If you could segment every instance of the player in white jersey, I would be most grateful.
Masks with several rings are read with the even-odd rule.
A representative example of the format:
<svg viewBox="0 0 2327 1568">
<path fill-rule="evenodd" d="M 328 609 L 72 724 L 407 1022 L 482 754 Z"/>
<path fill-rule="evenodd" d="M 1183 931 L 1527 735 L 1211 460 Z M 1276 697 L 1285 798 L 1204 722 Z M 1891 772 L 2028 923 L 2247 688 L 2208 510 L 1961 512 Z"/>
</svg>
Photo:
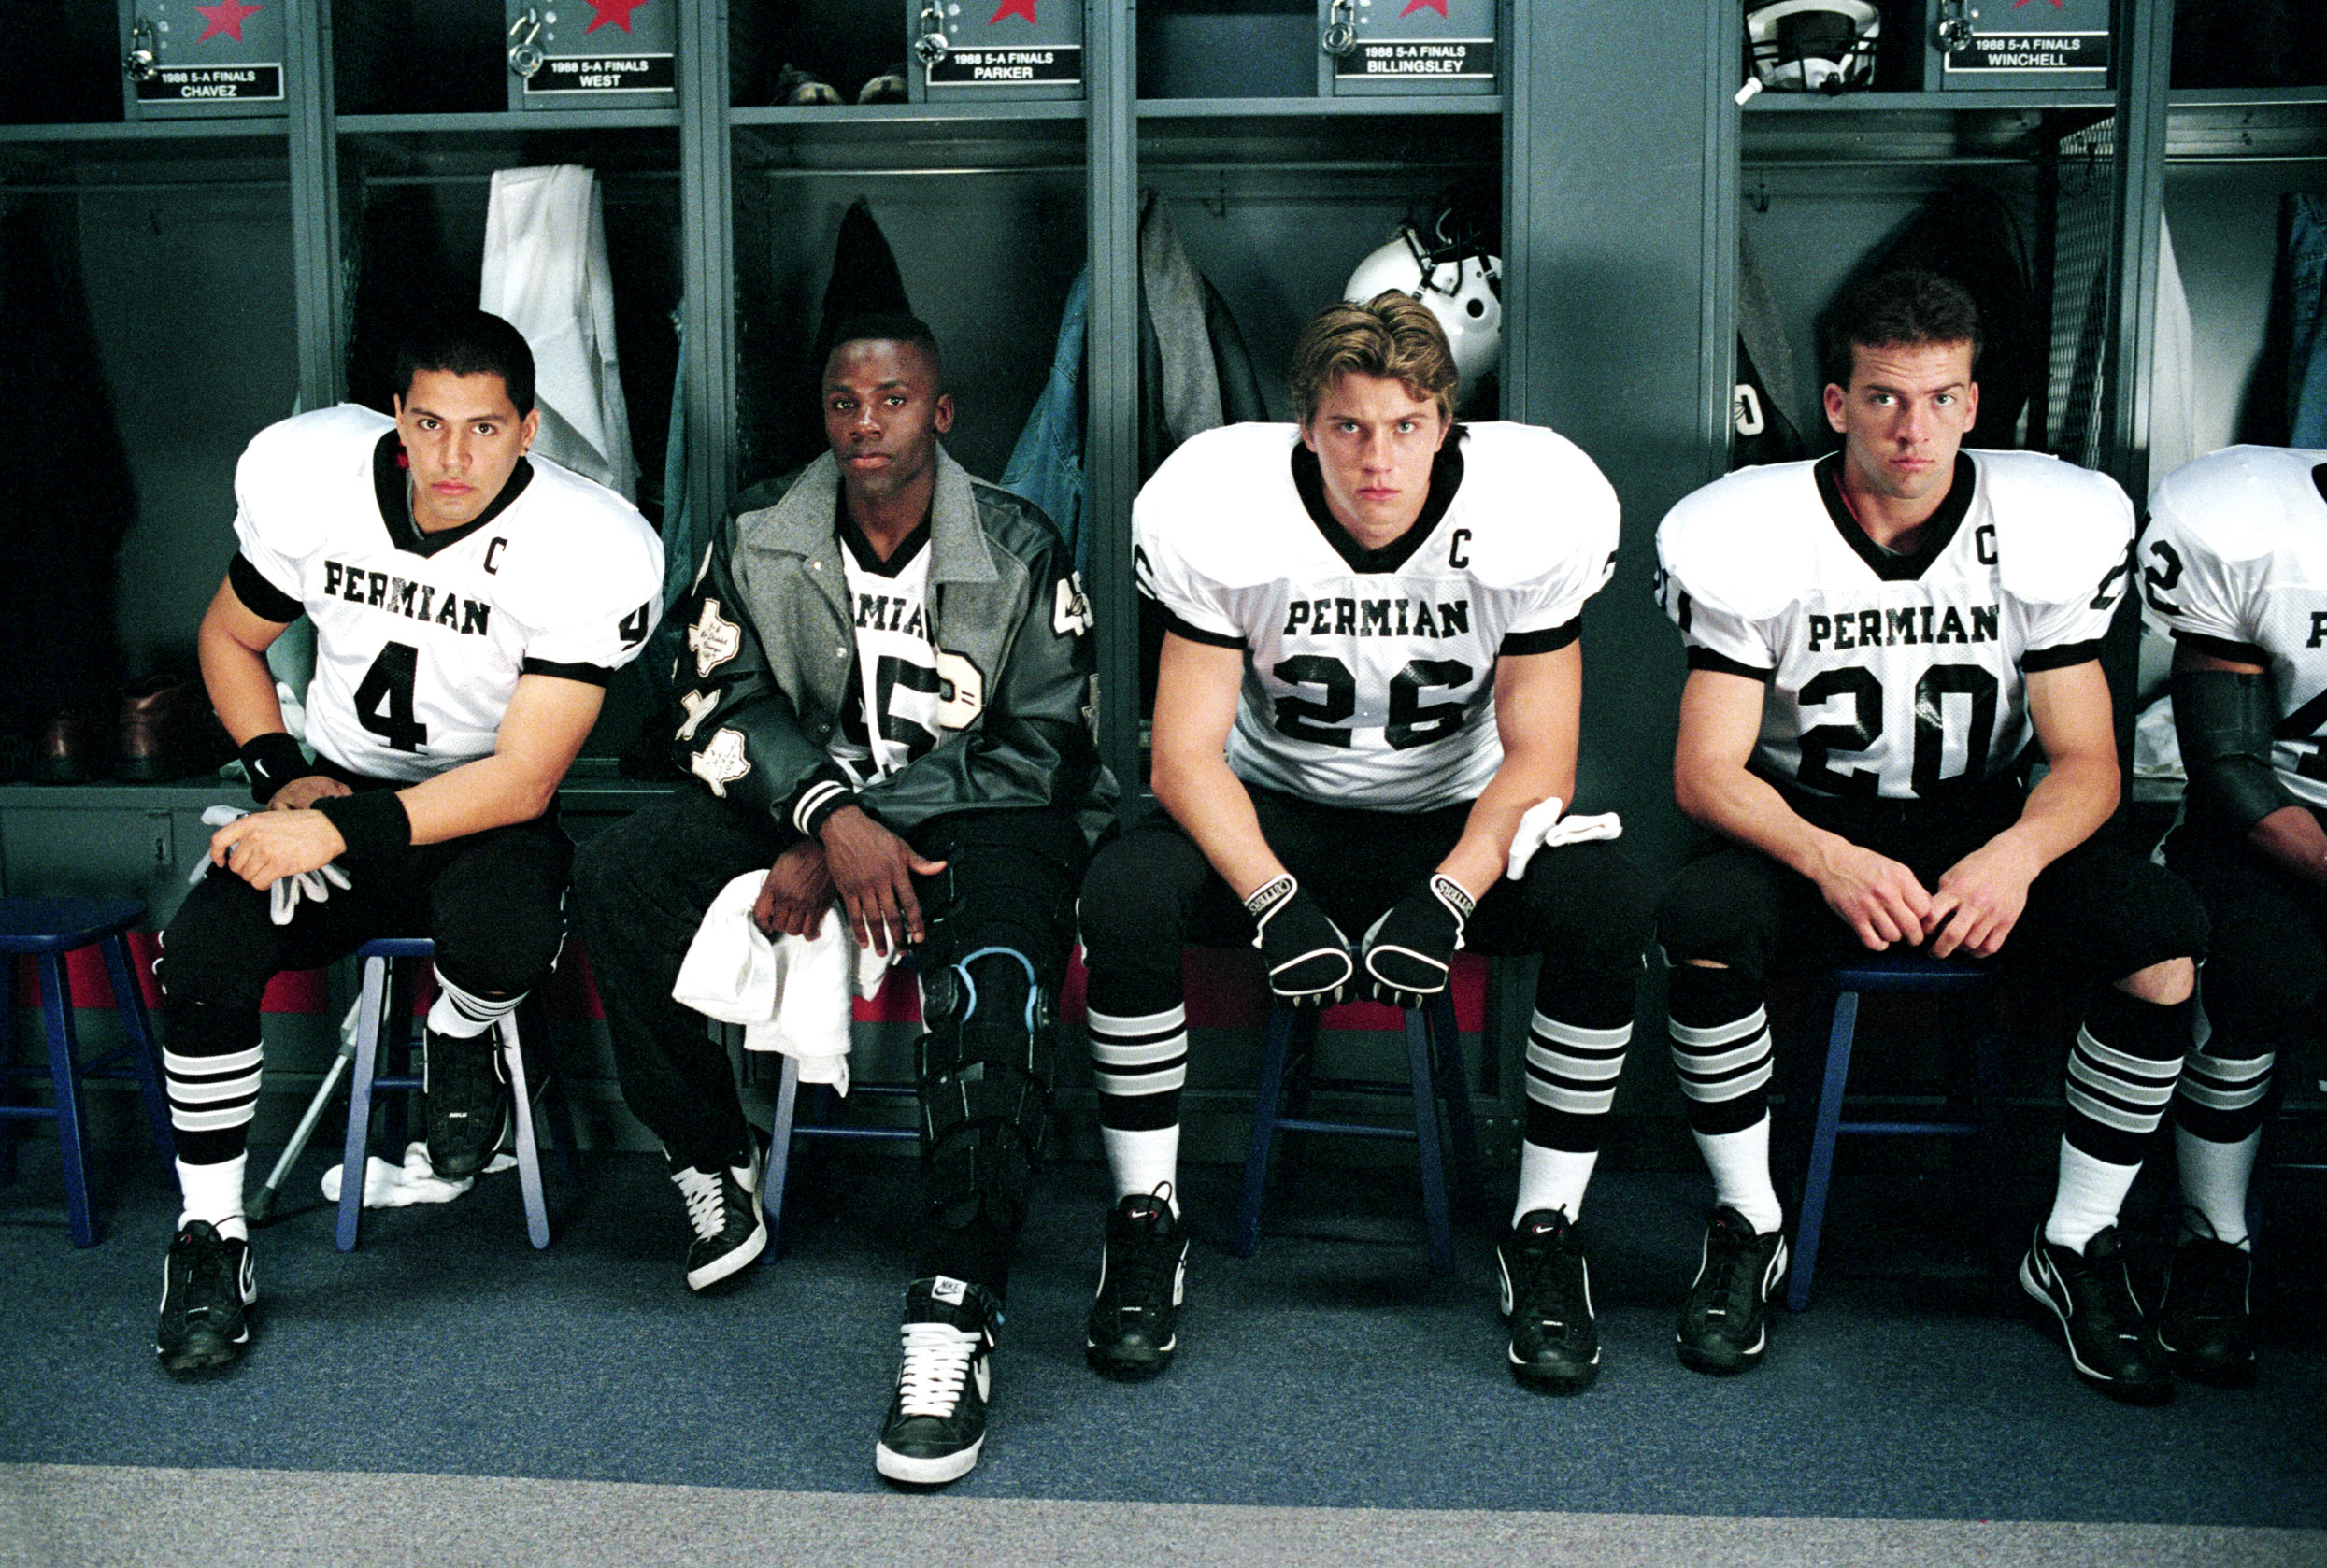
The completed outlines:
<svg viewBox="0 0 2327 1568">
<path fill-rule="evenodd" d="M 1092 843 L 1112 824 L 1112 789 L 1090 730 L 1094 669 L 1088 610 L 1064 541 L 1033 505 L 969 476 L 940 446 L 954 409 L 927 325 L 892 315 L 845 321 L 822 371 L 826 456 L 747 495 L 712 542 L 689 598 L 674 756 L 697 780 L 587 844 L 576 864 L 576 896 L 628 1105 L 663 1143 L 693 1230 L 686 1278 L 698 1291 L 735 1278 L 768 1242 L 758 1195 L 761 1160 L 722 1048 L 671 993 L 681 962 L 712 901 L 739 876 L 759 883 L 753 920 L 778 940 L 816 937 L 836 904 L 863 947 L 914 949 L 926 1030 L 915 1051 L 922 1111 L 925 1209 L 901 1325 L 902 1361 L 874 1457 L 880 1475 L 907 1484 L 943 1484 L 974 1468 L 986 1437 L 991 1363 L 1049 1107 L 1058 996 L 1073 938 L 1073 897 Z"/>
<path fill-rule="evenodd" d="M 2137 1404 L 2170 1398 L 2171 1376 L 2125 1276 L 2115 1219 L 2181 1068 L 2205 919 L 2186 886 L 2096 834 L 2116 809 L 2120 779 L 2099 643 L 2125 592 L 2131 508 L 2111 481 L 2034 453 L 1960 450 L 1977 414 L 1977 312 L 1960 287 L 1925 272 L 1877 278 L 1849 292 L 1825 324 L 1826 411 L 1845 448 L 1826 460 L 1739 471 L 1683 499 L 1659 528 L 1661 595 L 1690 649 L 1675 767 L 1677 804 L 1717 838 L 1676 880 L 1658 914 L 1668 964 L 1674 1059 L 1716 1190 L 1699 1272 L 1679 1314 L 1676 1343 L 1684 1363 L 1709 1374 L 1746 1371 L 1763 1357 L 1766 1303 L 1788 1261 L 1768 1162 L 1770 1039 L 1763 1002 L 1765 976 L 1780 960 L 1839 962 L 1854 948 L 2032 961 L 2093 985 L 2067 1075 L 2068 1119 L 2054 1204 L 2020 1269 L 2024 1288 L 2057 1318 L 2076 1370 L 2105 1393 Z M 2049 771 L 2024 793 L 2015 773 L 2032 735 Z"/>
<path fill-rule="evenodd" d="M 1413 298 L 1395 292 L 1322 311 L 1302 335 L 1292 378 L 1299 425 L 1238 424 L 1192 437 L 1161 466 L 1135 502 L 1138 578 L 1167 617 L 1154 707 L 1153 789 L 1164 813 L 1099 852 L 1082 892 L 1091 1036 L 1104 1138 L 1118 1196 L 1086 1338 L 1091 1364 L 1111 1376 L 1152 1376 L 1175 1353 L 1186 1247 L 1174 1188 L 1188 1041 L 1180 977 L 1183 943 L 1258 945 L 1277 996 L 1310 1007 L 1360 992 L 1413 1006 L 1444 991 L 1457 948 L 1542 957 L 1528 1056 L 1529 1110 L 1514 1221 L 1500 1248 L 1509 1368 L 1525 1384 L 1562 1393 L 1586 1388 L 1601 1363 L 1583 1254 L 1574 1229 L 1628 1043 L 1649 921 L 1645 889 L 1627 860 L 1605 840 L 1536 848 L 1522 876 L 1506 877 L 1523 814 L 1546 825 L 1575 794 L 1581 677 L 1579 613 L 1612 573 L 1620 521 L 1615 493 L 1585 454 L 1551 431 L 1510 423 L 1454 424 L 1456 370 L 1437 321 Z"/>
<path fill-rule="evenodd" d="M 2168 863 L 2192 884 L 2206 905 L 2213 932 L 2201 993 L 2211 1033 L 2182 1076 L 2174 1105 L 2182 1221 L 2160 1309 L 2160 1335 L 2183 1376 L 2228 1387 L 2250 1384 L 2256 1365 L 2248 1304 L 2252 1262 L 2246 1201 L 2279 1048 L 2303 1033 L 2327 978 L 2327 452 L 2238 446 L 2182 466 L 2157 484 L 2138 554 L 2149 623 L 2175 639 L 2173 703 L 2189 784 L 2184 820 L 2167 840 Z"/>
<path fill-rule="evenodd" d="M 261 810 L 221 828 L 210 844 L 214 871 L 192 891 L 164 935 L 167 1076 L 185 1209 L 170 1250 L 157 1349 L 169 1372 L 192 1374 L 232 1362 L 249 1338 L 245 1309 L 255 1297 L 243 1200 L 246 1137 L 261 1082 L 261 994 L 278 970 L 314 968 L 384 934 L 433 936 L 439 992 L 426 1027 L 426 1142 L 436 1175 L 465 1178 L 483 1165 L 501 1138 L 508 1104 L 491 1030 L 549 973 L 564 937 L 563 905 L 571 851 L 552 811 L 557 785 L 592 730 L 612 672 L 635 657 L 656 621 L 662 570 L 659 540 L 627 501 L 527 452 L 538 426 L 531 354 L 522 336 L 499 318 L 470 311 L 418 330 L 400 352 L 394 418 L 350 405 L 292 418 L 255 436 L 237 468 L 236 554 L 200 629 L 201 661 L 212 703 L 240 748 Z M 318 668 L 305 702 L 312 763 L 286 729 L 264 651 L 302 615 L 314 622 Z"/>
</svg>

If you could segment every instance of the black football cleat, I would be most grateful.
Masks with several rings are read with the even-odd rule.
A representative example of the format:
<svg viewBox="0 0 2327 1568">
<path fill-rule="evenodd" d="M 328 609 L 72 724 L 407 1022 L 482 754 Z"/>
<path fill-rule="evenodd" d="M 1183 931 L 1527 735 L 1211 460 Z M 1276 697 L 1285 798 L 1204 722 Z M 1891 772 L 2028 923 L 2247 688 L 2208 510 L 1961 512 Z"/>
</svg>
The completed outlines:
<svg viewBox="0 0 2327 1568">
<path fill-rule="evenodd" d="M 2047 1241 L 2040 1223 L 2019 1272 L 2023 1290 L 2048 1312 L 2078 1376 L 2105 1395 L 2128 1404 L 2157 1405 L 2172 1400 L 2173 1382 L 2168 1361 L 2131 1287 L 2116 1227 L 2103 1228 L 2080 1252 Z"/>
<path fill-rule="evenodd" d="M 257 1300 L 251 1249 L 247 1239 L 222 1237 L 208 1221 L 192 1220 L 175 1234 L 164 1262 L 164 1286 L 155 1343 L 163 1368 L 174 1376 L 188 1377 L 226 1367 L 238 1359 L 250 1341 L 250 1315 Z"/>
<path fill-rule="evenodd" d="M 1167 1188 L 1152 1194 L 1132 1194 L 1121 1199 L 1107 1217 L 1100 1278 L 1087 1324 L 1086 1360 L 1093 1369 L 1110 1376 L 1128 1379 L 1149 1378 L 1167 1368 L 1177 1348 L 1176 1318 L 1184 1298 L 1184 1277 L 1188 1245 L 1171 1210 Z"/>
<path fill-rule="evenodd" d="M 1575 1393 L 1589 1387 L 1600 1370 L 1601 1353 L 1591 1298 L 1588 1266 L 1571 1223 L 1562 1210 L 1537 1210 L 1523 1216 L 1498 1246 L 1502 1312 L 1509 1323 L 1507 1360 L 1513 1376 L 1524 1386 L 1549 1393 Z"/>
<path fill-rule="evenodd" d="M 2235 1390 L 2251 1386 L 2255 1378 L 2256 1356 L 2250 1316 L 2251 1255 L 2243 1248 L 2207 1237 L 2189 1236 L 2177 1245 L 2169 1264 L 2155 1333 L 2176 1373 L 2190 1381 Z"/>
<path fill-rule="evenodd" d="M 506 1135 L 510 1111 L 506 1067 L 500 1055 L 498 1031 L 491 1029 L 468 1039 L 451 1036 L 431 1029 L 424 1035 L 423 1099 L 427 1152 L 435 1176 L 450 1181 L 477 1176 L 485 1167 Z"/>
<path fill-rule="evenodd" d="M 1782 1230 L 1761 1235 L 1735 1209 L 1723 1205 L 1711 1211 L 1702 1247 L 1700 1268 L 1681 1306 L 1677 1326 L 1677 1352 L 1684 1366 L 1711 1375 L 1745 1373 L 1760 1363 L 1765 1353 L 1768 1301 L 1786 1272 L 1789 1255 Z"/>
</svg>

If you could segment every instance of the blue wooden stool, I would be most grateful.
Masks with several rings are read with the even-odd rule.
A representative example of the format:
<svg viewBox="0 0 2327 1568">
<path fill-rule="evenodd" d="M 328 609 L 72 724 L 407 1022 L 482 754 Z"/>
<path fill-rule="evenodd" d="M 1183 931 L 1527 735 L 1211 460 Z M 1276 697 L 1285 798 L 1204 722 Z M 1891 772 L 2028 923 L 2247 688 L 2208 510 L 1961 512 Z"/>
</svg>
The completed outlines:
<svg viewBox="0 0 2327 1568">
<path fill-rule="evenodd" d="M 356 948 L 362 968 L 362 994 L 354 1050 L 335 1244 L 344 1253 L 357 1247 L 374 1094 L 380 1090 L 413 1092 L 422 1090 L 423 1078 L 407 1064 L 412 1046 L 410 1011 L 394 1007 L 393 965 L 399 961 L 434 958 L 432 938 L 378 938 Z M 548 1247 L 550 1236 L 536 1142 L 534 1104 L 537 1094 L 546 1093 L 556 1125 L 557 1144 L 567 1186 L 575 1185 L 574 1133 L 561 1093 L 552 1090 L 547 1070 L 542 1091 L 531 1088 L 521 1045 L 520 1018 L 540 1021 L 537 1001 L 531 999 L 495 1027 L 512 1101 L 517 1162 L 529 1238 L 535 1249 Z M 403 1048 L 408 1068 L 397 1076 L 382 1076 L 383 1024 L 394 1031 L 387 1045 Z"/>
<path fill-rule="evenodd" d="M 768 1241 L 761 1261 L 773 1263 L 781 1249 L 783 1214 L 792 1146 L 796 1139 L 919 1141 L 921 1126 L 852 1126 L 825 1121 L 821 1115 L 809 1120 L 798 1119 L 800 1085 L 796 1059 L 783 1055 L 760 1198 L 768 1229 Z M 852 1083 L 849 1096 L 918 1102 L 918 1090 L 910 1085 Z M 821 1096 L 820 1112 L 829 1107 L 833 1096 L 828 1089 Z M 809 1085 L 809 1090 L 822 1090 L 822 1085 Z"/>
<path fill-rule="evenodd" d="M 76 1246 L 91 1247 L 98 1240 L 88 1191 L 86 1120 L 79 1085 L 87 1078 L 133 1078 L 139 1084 L 157 1146 L 166 1161 L 175 1159 L 175 1147 L 151 1025 L 131 962 L 125 934 L 147 917 L 147 905 L 140 901 L 60 898 L 0 898 L 0 1179 L 14 1180 L 16 1120 L 53 1118 L 59 1129 L 70 1233 Z M 94 945 L 102 952 L 125 1038 L 123 1045 L 85 1064 L 81 1061 L 66 976 L 65 955 Z M 16 1062 L 17 1010 L 15 954 L 34 955 L 38 970 L 49 1061 L 46 1067 Z M 45 1076 L 53 1083 L 53 1105 L 32 1107 L 7 1103 L 5 1087 L 16 1078 Z"/>
<path fill-rule="evenodd" d="M 1969 1122 L 1933 1120 L 1843 1120 L 1841 1116 L 1862 994 L 1873 992 L 1912 992 L 1946 995 L 1966 1003 L 1989 993 L 1995 976 L 1986 968 L 1957 959 L 1937 960 L 1909 949 L 1896 954 L 1868 954 L 1832 970 L 1820 988 L 1834 996 L 1822 1082 L 1818 1097 L 1792 1260 L 1786 1304 L 1795 1313 L 1805 1310 L 1808 1302 L 1826 1208 L 1835 1145 L 1840 1135 L 1923 1135 L 1980 1138 L 1985 1147 L 1992 1185 L 2002 1170 L 2001 1096 L 1997 1073 L 2000 1040 L 1994 1029 L 1983 1027 L 1969 1032 L 1976 1119 Z"/>
<path fill-rule="evenodd" d="M 1466 1205 L 1484 1208 L 1476 1133 L 1463 1070 L 1460 1033 L 1449 991 L 1441 991 L 1425 1006 L 1404 1014 L 1414 1119 L 1410 1126 L 1319 1120 L 1306 1115 L 1308 1093 L 1317 1087 L 1339 1092 L 1399 1094 L 1399 1086 L 1365 1080 L 1321 1079 L 1306 1069 L 1313 1062 L 1321 1012 L 1272 1001 L 1241 1197 L 1232 1248 L 1241 1258 L 1256 1251 L 1273 1143 L 1278 1133 L 1333 1134 L 1408 1140 L 1418 1143 L 1429 1258 L 1435 1273 L 1451 1274 L 1453 1260 L 1446 1176 L 1438 1124 L 1437 1101 L 1444 1096 L 1461 1194 Z M 1287 1067 L 1296 1049 L 1305 1069 L 1297 1076 L 1291 1116 L 1283 1110 Z"/>
</svg>

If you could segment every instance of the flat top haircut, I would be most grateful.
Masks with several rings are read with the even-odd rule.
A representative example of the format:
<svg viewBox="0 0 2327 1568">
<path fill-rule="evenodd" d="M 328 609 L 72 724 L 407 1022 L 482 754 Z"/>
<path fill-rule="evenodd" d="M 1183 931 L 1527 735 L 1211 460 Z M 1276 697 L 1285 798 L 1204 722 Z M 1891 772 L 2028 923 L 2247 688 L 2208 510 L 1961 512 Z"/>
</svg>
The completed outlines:
<svg viewBox="0 0 2327 1568">
<path fill-rule="evenodd" d="M 407 332 L 398 349 L 394 369 L 396 395 L 408 399 L 414 375 L 421 371 L 437 371 L 458 376 L 498 374 L 521 420 L 535 408 L 535 377 L 534 357 L 523 335 L 506 320 L 480 310 L 445 312 L 423 320 Z"/>
<path fill-rule="evenodd" d="M 1293 350 L 1291 385 L 1298 423 L 1308 427 L 1321 399 L 1346 373 L 1398 380 L 1416 397 L 1435 400 L 1443 420 L 1451 423 L 1460 378 L 1449 344 L 1435 314 L 1412 296 L 1392 289 L 1362 303 L 1337 303 L 1323 309 L 1306 326 Z"/>
<path fill-rule="evenodd" d="M 948 392 L 943 356 L 932 329 L 919 318 L 903 312 L 882 312 L 854 315 L 842 320 L 832 331 L 831 345 L 818 369 L 819 382 L 829 368 L 832 353 L 847 343 L 858 341 L 884 341 L 913 345 L 927 358 L 935 381 L 934 392 L 941 395 Z"/>
<path fill-rule="evenodd" d="M 1976 366 L 1981 343 L 1979 313 L 1973 297 L 1957 282 L 1934 272 L 1910 269 L 1886 273 L 1849 287 L 1821 318 L 1819 330 L 1821 376 L 1826 384 L 1849 387 L 1856 347 L 1910 346 L 1969 342 Z"/>
</svg>

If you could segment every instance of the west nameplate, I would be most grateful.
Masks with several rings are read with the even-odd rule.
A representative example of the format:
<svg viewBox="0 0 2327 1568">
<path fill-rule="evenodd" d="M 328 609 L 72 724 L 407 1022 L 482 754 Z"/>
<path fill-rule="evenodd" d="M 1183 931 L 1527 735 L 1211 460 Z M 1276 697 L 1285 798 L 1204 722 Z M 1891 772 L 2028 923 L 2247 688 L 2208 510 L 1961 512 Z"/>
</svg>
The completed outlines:
<svg viewBox="0 0 2327 1568">
<path fill-rule="evenodd" d="M 548 93 L 579 93 L 676 91 L 675 57 L 668 53 L 548 56 L 535 74 L 524 79 L 523 91 L 529 97 Z"/>
</svg>

